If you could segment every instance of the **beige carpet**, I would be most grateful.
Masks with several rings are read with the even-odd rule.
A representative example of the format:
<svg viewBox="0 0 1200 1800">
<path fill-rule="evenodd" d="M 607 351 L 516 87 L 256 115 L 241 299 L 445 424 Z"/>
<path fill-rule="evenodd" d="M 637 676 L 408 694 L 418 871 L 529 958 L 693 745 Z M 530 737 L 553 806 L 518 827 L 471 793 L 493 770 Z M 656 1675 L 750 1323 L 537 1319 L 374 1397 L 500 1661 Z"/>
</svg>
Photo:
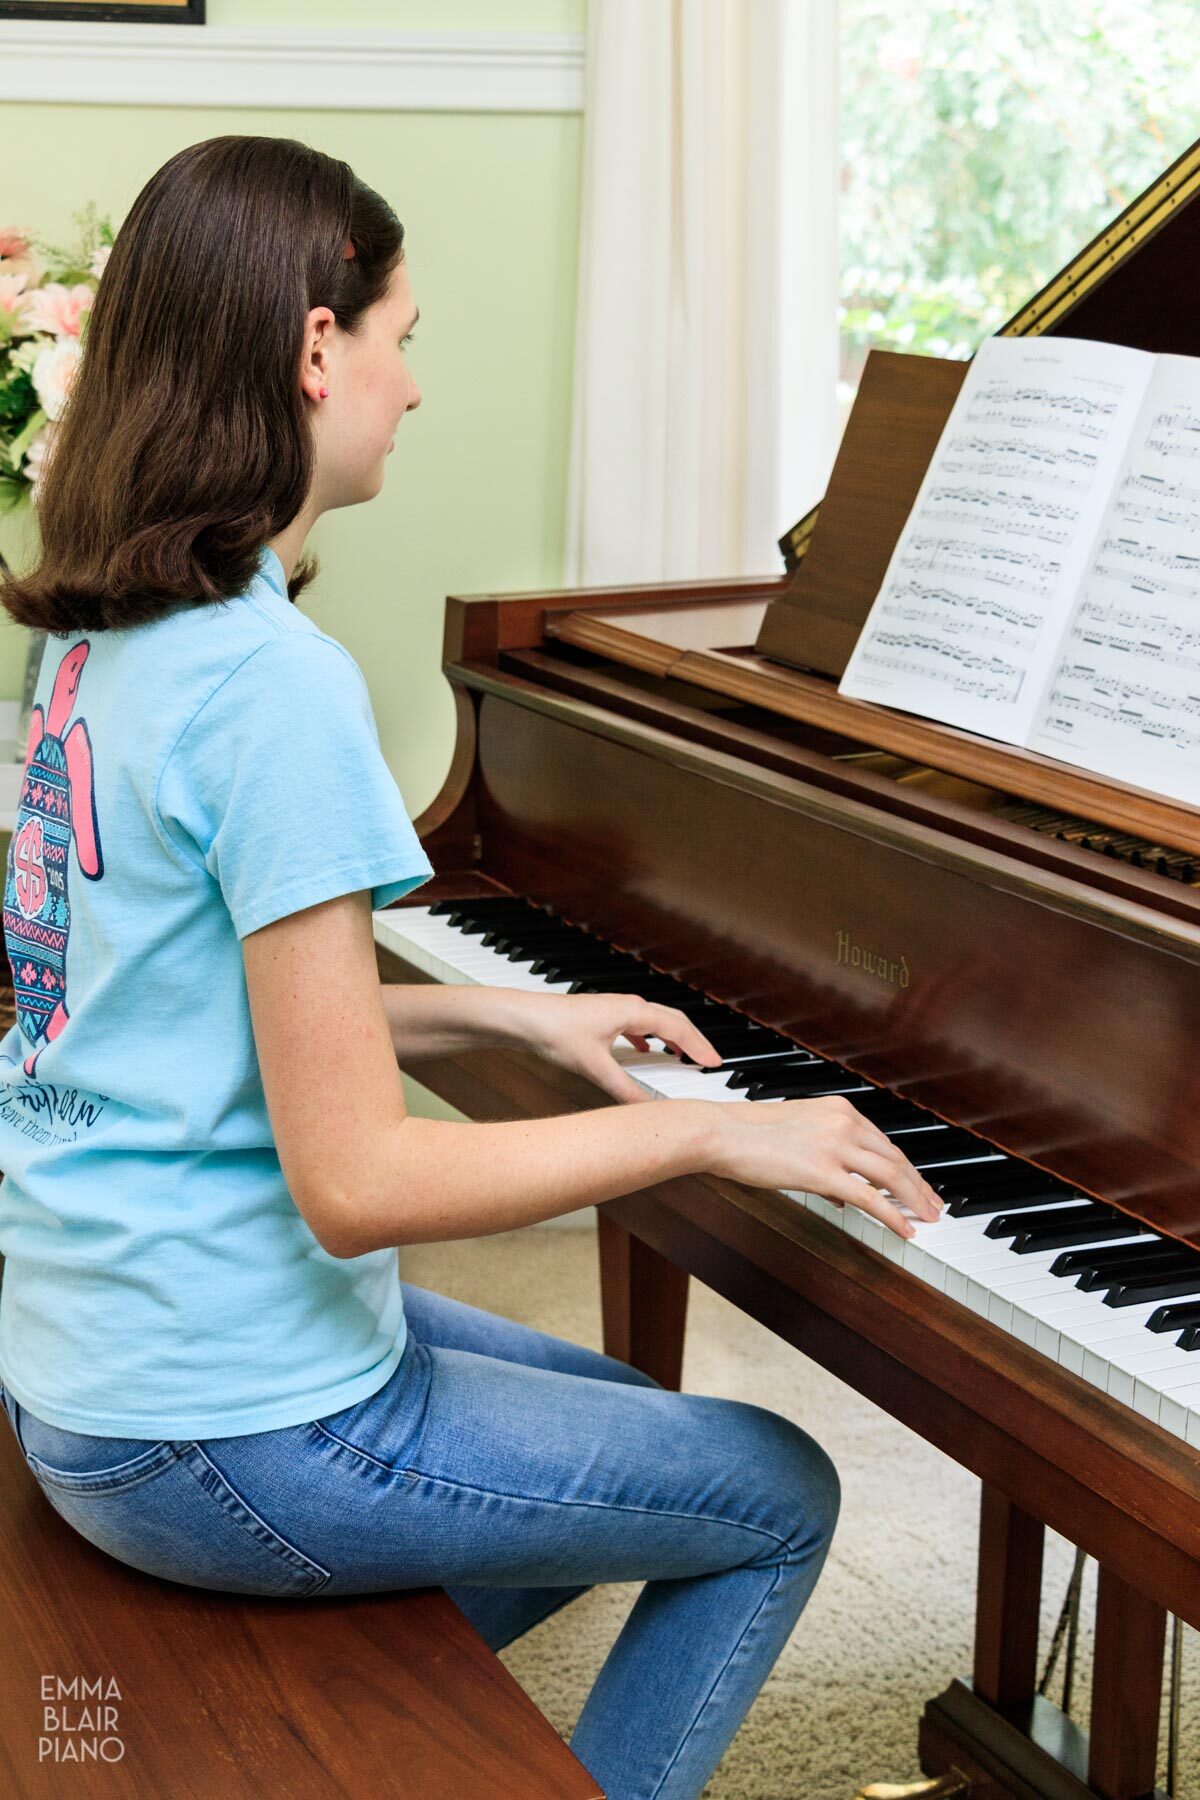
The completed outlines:
<svg viewBox="0 0 1200 1800">
<path fill-rule="evenodd" d="M 709 1291 L 693 1282 L 685 1377 L 686 1388 L 764 1404 L 802 1424 L 828 1448 L 843 1478 L 843 1512 L 829 1561 L 809 1607 L 706 1792 L 707 1800 L 848 1800 L 864 1780 L 915 1778 L 916 1725 L 925 1700 L 970 1666 L 978 1484 L 959 1467 Z M 600 1328 L 593 1231 L 539 1229 L 453 1245 L 412 1247 L 401 1254 L 404 1278 L 587 1345 L 600 1346 Z M 636 1592 L 632 1586 L 595 1589 L 505 1651 L 503 1660 L 565 1737 Z M 1182 1800 L 1200 1799 L 1200 1656 L 1190 1631 L 1184 1643 L 1184 1737 L 1177 1791 Z M 1043 1657 L 1071 1568 L 1072 1551 L 1061 1539 L 1050 1537 L 1041 1639 Z M 1075 1715 L 1086 1719 L 1095 1565 L 1089 1565 Z"/>
</svg>

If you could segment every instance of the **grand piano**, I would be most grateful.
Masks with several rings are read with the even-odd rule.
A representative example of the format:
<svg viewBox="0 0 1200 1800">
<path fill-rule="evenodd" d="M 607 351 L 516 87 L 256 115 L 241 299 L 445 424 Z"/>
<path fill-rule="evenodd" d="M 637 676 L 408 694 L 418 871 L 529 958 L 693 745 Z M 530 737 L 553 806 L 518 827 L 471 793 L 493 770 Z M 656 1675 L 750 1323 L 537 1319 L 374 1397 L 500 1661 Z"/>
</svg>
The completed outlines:
<svg viewBox="0 0 1200 1800">
<path fill-rule="evenodd" d="M 1200 1018 L 1200 810 L 940 725 L 838 696 L 835 682 L 919 483 L 965 365 L 873 356 L 823 504 L 783 538 L 785 572 L 773 578 L 450 598 L 443 661 L 457 709 L 457 744 L 446 784 L 417 827 L 438 874 L 418 895 L 374 916 L 382 979 L 476 981 L 554 991 L 626 989 L 685 1007 L 723 1053 L 719 1072 L 630 1052 L 627 1066 L 652 1095 L 760 1100 L 845 1091 L 949 1196 L 947 1216 L 906 1243 L 858 1211 L 706 1176 L 675 1180 L 600 1208 L 600 1267 L 606 1348 L 673 1385 L 680 1375 L 689 1276 L 706 1283 L 981 1478 L 974 1668 L 928 1702 L 918 1733 L 930 1794 L 1129 1800 L 1154 1792 L 1167 1613 L 1200 1628 L 1200 1115 L 1195 1062 Z M 1009 334 L 1061 333 L 1200 355 L 1200 144 L 1196 145 L 1002 329 Z M 1087 1731 L 1037 1693 L 1038 1613 L 1046 1526 L 1099 1562 L 1093 1698 Z M 595 1089 L 522 1053 L 485 1052 L 422 1064 L 421 1081 L 473 1119 L 537 1116 L 607 1103 Z"/>
</svg>

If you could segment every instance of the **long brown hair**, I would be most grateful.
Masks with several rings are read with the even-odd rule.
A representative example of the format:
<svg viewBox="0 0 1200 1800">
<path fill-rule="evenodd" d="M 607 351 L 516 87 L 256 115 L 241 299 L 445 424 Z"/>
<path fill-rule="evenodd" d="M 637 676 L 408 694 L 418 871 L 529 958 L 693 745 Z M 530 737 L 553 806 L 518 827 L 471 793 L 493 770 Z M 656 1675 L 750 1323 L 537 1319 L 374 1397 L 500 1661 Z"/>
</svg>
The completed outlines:
<svg viewBox="0 0 1200 1800">
<path fill-rule="evenodd" d="M 341 329 L 353 334 L 367 309 L 384 295 L 403 254 L 404 229 L 387 203 L 342 162 L 292 139 L 227 134 L 194 144 L 174 155 L 141 189 L 116 237 L 85 327 L 82 355 L 37 488 L 41 560 L 27 575 L 0 580 L 0 604 L 16 623 L 53 632 L 96 631 L 143 624 L 177 601 L 220 602 L 243 592 L 257 568 L 262 546 L 295 518 L 311 489 L 314 457 L 308 405 L 299 384 L 304 322 L 308 308 L 328 305 Z M 316 558 L 305 556 L 287 586 L 293 601 L 319 572 Z"/>
</svg>

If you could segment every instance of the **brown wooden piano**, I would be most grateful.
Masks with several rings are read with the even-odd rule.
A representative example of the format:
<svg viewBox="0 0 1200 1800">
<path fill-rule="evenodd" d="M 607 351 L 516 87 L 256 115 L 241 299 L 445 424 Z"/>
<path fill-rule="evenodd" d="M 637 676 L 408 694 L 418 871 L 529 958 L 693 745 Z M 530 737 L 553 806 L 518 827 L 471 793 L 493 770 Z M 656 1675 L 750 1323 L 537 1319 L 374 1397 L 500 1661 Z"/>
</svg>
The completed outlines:
<svg viewBox="0 0 1200 1800">
<path fill-rule="evenodd" d="M 384 980 L 439 979 L 428 931 L 458 932 L 476 972 L 487 949 L 529 972 L 680 997 L 729 1056 L 751 1096 L 756 1057 L 786 1092 L 814 1092 L 814 1066 L 865 1090 L 878 1118 L 919 1118 L 961 1156 L 990 1159 L 998 1195 L 1049 1220 L 1054 1200 L 1120 1250 L 1154 1252 L 1132 1289 L 1176 1310 L 1170 1332 L 1110 1286 L 1091 1292 L 1098 1328 L 1039 1322 L 970 1279 L 805 1200 L 709 1178 L 682 1179 L 605 1205 L 599 1229 L 606 1346 L 669 1383 L 679 1380 L 688 1276 L 698 1277 L 982 1478 L 975 1668 L 930 1701 L 919 1729 L 922 1767 L 932 1776 L 958 1771 L 939 1793 L 1131 1800 L 1153 1792 L 1167 1612 L 1200 1628 L 1200 1351 L 1189 1380 L 1189 1331 L 1200 1336 L 1200 810 L 949 728 L 837 696 L 836 679 L 879 582 L 965 366 L 873 356 L 823 504 L 784 539 L 786 572 L 775 578 L 450 599 L 444 661 L 457 706 L 457 746 L 446 786 L 419 823 L 437 880 L 376 922 Z M 1003 329 L 1060 333 L 1200 355 L 1200 145 L 1195 146 Z M 1088 1733 L 1036 1694 L 1037 1620 L 1046 1525 L 1099 1561 L 1094 1697 Z M 531 1116 L 603 1103 L 596 1091 L 526 1056 L 494 1052 L 422 1064 L 421 1081 L 473 1118 Z M 1169 1381 L 1105 1357 L 1125 1318 L 1172 1367 Z M 964 1220 L 995 1220 L 996 1207 L 958 1169 Z M 1171 1269 L 1157 1289 L 1144 1269 Z"/>
</svg>

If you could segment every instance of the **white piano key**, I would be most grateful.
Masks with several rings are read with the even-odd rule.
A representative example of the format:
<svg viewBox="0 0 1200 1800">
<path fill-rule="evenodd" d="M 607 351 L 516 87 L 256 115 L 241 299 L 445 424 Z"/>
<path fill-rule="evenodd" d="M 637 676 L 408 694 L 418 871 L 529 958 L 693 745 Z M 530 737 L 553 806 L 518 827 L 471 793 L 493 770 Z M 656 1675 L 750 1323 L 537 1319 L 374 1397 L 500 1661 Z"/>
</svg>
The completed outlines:
<svg viewBox="0 0 1200 1800">
<path fill-rule="evenodd" d="M 1181 1438 L 1185 1438 L 1190 1409 L 1172 1395 L 1158 1395 L 1158 1422 L 1162 1428 Z M 1135 1389 L 1135 1407 L 1139 1391 Z"/>
<path fill-rule="evenodd" d="M 918 1225 L 917 1235 L 905 1241 L 903 1246 L 902 1265 L 916 1277 L 939 1292 L 944 1292 L 946 1270 L 944 1264 L 929 1254 L 918 1240 L 921 1229 Z"/>
<path fill-rule="evenodd" d="M 1181 1360 L 1175 1365 L 1145 1371 L 1142 1378 L 1158 1389 L 1160 1393 L 1171 1394 L 1187 1388 L 1192 1383 L 1200 1383 L 1200 1354 L 1179 1350 L 1176 1346 L 1176 1354 Z M 1174 1338 L 1165 1337 L 1161 1340 L 1173 1345 Z"/>
<path fill-rule="evenodd" d="M 845 1209 L 821 1196 L 810 1194 L 793 1195 L 789 1197 L 802 1199 L 807 1208 L 839 1229 L 843 1227 Z"/>
</svg>

